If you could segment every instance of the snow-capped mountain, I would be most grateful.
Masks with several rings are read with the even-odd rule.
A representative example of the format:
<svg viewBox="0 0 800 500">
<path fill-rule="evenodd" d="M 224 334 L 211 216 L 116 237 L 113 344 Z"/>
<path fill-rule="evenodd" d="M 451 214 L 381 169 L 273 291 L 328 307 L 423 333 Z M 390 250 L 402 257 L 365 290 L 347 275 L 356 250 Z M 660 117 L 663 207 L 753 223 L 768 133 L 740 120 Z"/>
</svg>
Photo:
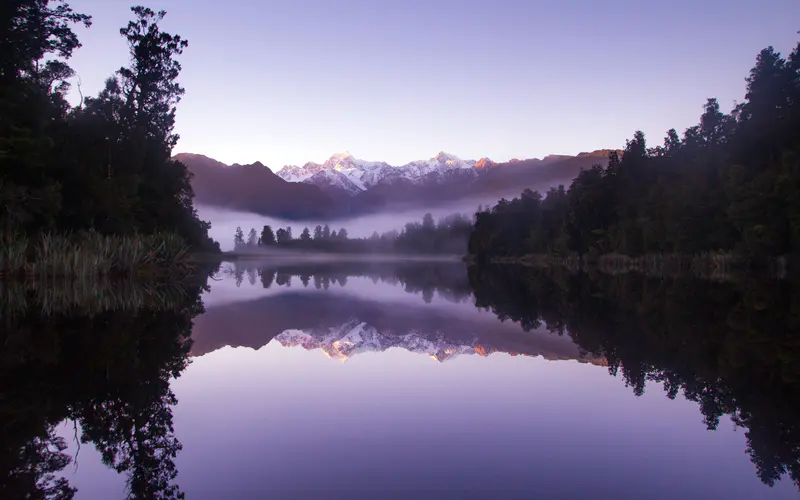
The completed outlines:
<svg viewBox="0 0 800 500">
<path fill-rule="evenodd" d="M 462 160 L 455 156 L 441 152 L 427 160 L 417 160 L 401 166 L 392 166 L 384 162 L 367 161 L 354 158 L 350 153 L 344 152 L 333 155 L 322 164 L 309 162 L 301 167 L 292 165 L 284 167 L 276 173 L 286 181 L 311 183 L 323 187 L 331 187 L 343 189 L 350 194 L 355 194 L 359 191 L 363 191 L 383 182 L 391 182 L 397 179 L 404 179 L 414 182 L 431 182 L 456 170 L 471 171 L 477 162 L 470 160 Z"/>
<path fill-rule="evenodd" d="M 393 335 L 386 335 L 366 323 L 355 319 L 333 328 L 322 328 L 305 331 L 299 330 L 287 330 L 274 337 L 284 347 L 300 346 L 307 350 L 321 349 L 329 358 L 344 361 L 357 354 L 365 352 L 381 352 L 393 347 L 398 347 L 408 351 L 426 355 L 437 361 L 442 362 L 462 354 L 474 354 L 487 355 L 491 350 L 477 344 L 477 339 L 470 344 L 455 344 L 446 340 L 444 335 L 433 334 L 414 331 Z"/>
<path fill-rule="evenodd" d="M 405 171 L 409 175 L 413 177 L 421 177 L 437 171 L 455 169 L 470 169 L 474 166 L 476 162 L 472 160 L 462 160 L 455 156 L 443 152 L 439 152 L 433 157 L 427 160 L 414 161 L 400 167 L 399 168 Z"/>
<path fill-rule="evenodd" d="M 309 178 L 324 168 L 321 164 L 309 162 L 302 166 L 286 165 L 276 174 L 280 177 L 289 182 L 301 182 Z"/>
<path fill-rule="evenodd" d="M 193 175 L 192 180 L 196 203 L 285 219 L 299 220 L 320 219 L 331 220 L 376 213 L 394 208 L 432 208 L 447 203 L 480 198 L 488 201 L 518 195 L 523 188 L 540 189 L 548 185 L 569 184 L 581 170 L 603 162 L 610 150 L 598 150 L 573 156 L 557 155 L 498 163 L 484 157 L 477 161 L 467 160 L 442 152 L 429 159 L 414 161 L 397 167 L 386 163 L 360 160 L 347 153 L 336 154 L 322 163 L 307 163 L 301 166 L 285 166 L 276 173 L 260 163 L 230 166 L 197 154 L 178 154 L 174 158 L 184 163 Z"/>
<path fill-rule="evenodd" d="M 315 173 L 301 182 L 317 185 L 322 188 L 337 188 L 342 190 L 349 195 L 354 195 L 364 190 L 363 188 L 356 184 L 345 174 L 336 170 L 320 170 Z"/>
</svg>

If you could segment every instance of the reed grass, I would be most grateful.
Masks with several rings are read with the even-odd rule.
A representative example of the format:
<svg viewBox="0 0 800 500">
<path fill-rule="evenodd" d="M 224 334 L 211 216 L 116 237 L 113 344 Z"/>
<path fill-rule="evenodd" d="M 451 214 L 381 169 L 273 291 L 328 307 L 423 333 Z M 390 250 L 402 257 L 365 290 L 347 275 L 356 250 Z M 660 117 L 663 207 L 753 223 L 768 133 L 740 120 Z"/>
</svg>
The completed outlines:
<svg viewBox="0 0 800 500">
<path fill-rule="evenodd" d="M 41 280 L 0 280 L 0 317 L 10 317 L 23 314 L 30 310 L 45 316 L 63 313 L 78 313 L 92 315 L 109 311 L 174 310 L 181 308 L 186 302 L 187 291 L 179 282 L 169 281 L 140 281 L 132 279 L 84 278 L 75 279 L 61 278 Z"/>
<path fill-rule="evenodd" d="M 188 245 L 178 236 L 169 232 L 150 235 L 103 235 L 93 232 L 68 234 L 45 233 L 32 237 L 19 234 L 0 234 L 0 278 L 21 277 L 42 280 L 68 277 L 85 279 L 119 275 L 145 274 L 170 275 L 187 273 L 191 269 Z"/>
</svg>

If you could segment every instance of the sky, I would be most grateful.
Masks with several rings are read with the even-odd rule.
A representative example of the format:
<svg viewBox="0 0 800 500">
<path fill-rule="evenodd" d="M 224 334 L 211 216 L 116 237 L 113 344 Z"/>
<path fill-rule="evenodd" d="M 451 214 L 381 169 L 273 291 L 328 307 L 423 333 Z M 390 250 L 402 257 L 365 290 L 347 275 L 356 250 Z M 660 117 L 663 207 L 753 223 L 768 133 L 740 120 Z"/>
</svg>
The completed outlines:
<svg viewBox="0 0 800 500">
<path fill-rule="evenodd" d="M 466 159 L 488 157 L 495 161 L 623 147 L 636 129 L 644 131 L 651 144 L 660 144 L 668 128 L 684 129 L 698 122 L 706 97 L 717 97 L 725 112 L 744 97 L 745 79 L 760 49 L 771 45 L 787 56 L 800 38 L 800 0 L 690 0 L 632 2 L 627 0 L 226 0 L 162 0 L 141 3 L 168 12 L 161 28 L 188 39 L 189 47 L 179 59 L 184 68 L 179 79 L 187 93 L 178 108 L 176 132 L 182 136 L 174 152 L 201 153 L 228 164 L 260 161 L 274 170 L 288 164 L 323 161 L 334 153 L 348 151 L 358 158 L 399 165 L 444 151 Z M 128 60 L 127 46 L 118 31 L 130 18 L 130 0 L 69 0 L 74 9 L 94 16 L 93 27 L 75 29 L 84 45 L 71 60 L 85 95 L 97 94 L 105 79 Z M 70 100 L 80 100 L 75 85 Z"/>
</svg>

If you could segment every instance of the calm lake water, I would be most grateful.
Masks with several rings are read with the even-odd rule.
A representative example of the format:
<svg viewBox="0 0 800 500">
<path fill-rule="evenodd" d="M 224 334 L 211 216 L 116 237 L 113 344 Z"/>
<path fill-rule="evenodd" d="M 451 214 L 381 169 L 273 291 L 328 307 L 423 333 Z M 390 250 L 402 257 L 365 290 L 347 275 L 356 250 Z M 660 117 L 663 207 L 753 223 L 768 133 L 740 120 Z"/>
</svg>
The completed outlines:
<svg viewBox="0 0 800 500">
<path fill-rule="evenodd" d="M 557 274 L 513 268 L 467 270 L 462 264 L 259 264 L 225 264 L 203 290 L 147 290 L 133 300 L 130 290 L 96 308 L 80 297 L 43 297 L 26 290 L 22 303 L 5 293 L 2 420 L 3 498 L 20 498 L 38 488 L 46 498 L 68 497 L 72 487 L 78 499 L 172 497 L 182 493 L 188 498 L 537 498 L 798 499 L 800 440 L 798 386 L 800 379 L 799 293 L 788 283 L 651 280 L 633 275 L 618 277 Z"/>
</svg>

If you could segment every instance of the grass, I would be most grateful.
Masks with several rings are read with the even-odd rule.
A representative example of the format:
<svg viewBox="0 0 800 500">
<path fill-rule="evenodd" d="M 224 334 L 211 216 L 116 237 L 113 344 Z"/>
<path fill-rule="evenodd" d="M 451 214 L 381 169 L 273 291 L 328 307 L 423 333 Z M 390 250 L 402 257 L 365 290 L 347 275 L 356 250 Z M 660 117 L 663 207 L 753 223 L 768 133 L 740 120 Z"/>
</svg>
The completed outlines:
<svg viewBox="0 0 800 500">
<path fill-rule="evenodd" d="M 185 274 L 191 271 L 189 248 L 179 236 L 168 233 L 148 235 L 104 235 L 92 232 L 61 234 L 46 233 L 33 237 L 17 234 L 0 234 L 0 278 L 22 278 L 43 281 L 61 278 L 78 278 L 83 279 L 146 274 L 171 276 Z"/>
<path fill-rule="evenodd" d="M 93 315 L 108 311 L 135 311 L 143 309 L 158 310 L 175 310 L 185 303 L 187 291 L 180 282 L 170 281 L 144 282 L 133 279 L 84 278 L 78 279 L 57 278 L 42 281 L 36 280 L 0 280 L 0 317 L 11 317 L 25 313 L 30 310 L 45 316 L 63 313 L 79 313 Z"/>
</svg>

